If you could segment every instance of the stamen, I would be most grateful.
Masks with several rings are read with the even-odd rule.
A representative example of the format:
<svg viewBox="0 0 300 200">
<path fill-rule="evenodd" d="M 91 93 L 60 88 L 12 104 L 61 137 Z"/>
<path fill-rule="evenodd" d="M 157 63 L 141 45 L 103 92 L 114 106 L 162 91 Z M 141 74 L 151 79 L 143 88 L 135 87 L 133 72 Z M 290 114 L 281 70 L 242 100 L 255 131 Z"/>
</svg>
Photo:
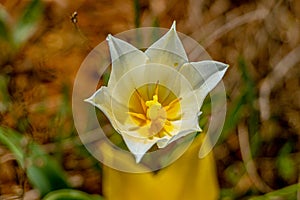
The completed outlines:
<svg viewBox="0 0 300 200">
<path fill-rule="evenodd" d="M 141 135 L 146 136 L 150 139 L 157 138 L 155 137 L 161 138 L 167 136 L 173 136 L 174 126 L 172 122 L 178 120 L 180 120 L 182 116 L 180 112 L 180 102 L 183 98 L 177 98 L 176 95 L 162 85 L 159 85 L 159 80 L 155 84 L 142 86 L 141 88 L 135 89 L 135 93 L 131 100 L 130 104 L 132 108 L 139 102 L 141 106 L 137 109 L 133 109 L 128 112 L 132 119 L 138 127 L 134 127 L 132 130 L 140 133 Z M 137 128 L 142 127 L 146 128 L 146 130 Z M 164 104 L 164 100 L 166 103 Z"/>
<path fill-rule="evenodd" d="M 155 95 L 159 96 L 158 95 L 158 92 L 159 80 L 157 80 L 155 88 Z"/>
<path fill-rule="evenodd" d="M 169 115 L 166 119 L 170 121 L 176 121 L 181 119 L 183 117 L 181 116 L 183 115 L 179 114 L 174 117 L 170 117 Z"/>
<path fill-rule="evenodd" d="M 128 114 L 129 114 L 133 117 L 135 117 L 139 119 L 144 120 L 146 121 L 147 119 L 145 115 L 143 114 L 131 112 L 128 112 Z"/>
<path fill-rule="evenodd" d="M 138 90 L 135 88 L 135 90 L 140 101 L 140 103 L 144 112 L 145 114 L 147 110 L 147 109 L 145 105 L 145 101 L 142 97 Z"/>
<path fill-rule="evenodd" d="M 164 106 L 164 108 L 167 112 L 168 111 L 171 109 L 175 106 L 177 106 L 175 104 L 182 100 L 181 96 L 180 98 L 177 98 L 172 101 L 166 106 Z"/>
</svg>

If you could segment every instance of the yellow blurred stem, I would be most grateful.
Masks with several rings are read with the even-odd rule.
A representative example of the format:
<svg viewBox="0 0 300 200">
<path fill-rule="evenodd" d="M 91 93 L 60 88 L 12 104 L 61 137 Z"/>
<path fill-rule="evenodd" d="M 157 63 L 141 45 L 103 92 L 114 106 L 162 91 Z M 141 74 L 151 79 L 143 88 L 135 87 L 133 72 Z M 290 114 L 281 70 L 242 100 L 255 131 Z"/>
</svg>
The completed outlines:
<svg viewBox="0 0 300 200">
<path fill-rule="evenodd" d="M 213 200 L 218 198 L 219 190 L 216 173 L 215 164 L 212 152 L 210 153 L 203 159 L 198 159 L 198 152 L 205 134 L 202 134 L 195 138 L 193 143 L 185 153 L 181 157 L 168 167 L 162 169 L 157 173 L 146 173 L 138 174 L 121 172 L 105 166 L 103 170 L 103 188 L 105 197 L 109 200 L 117 200 L 121 199 L 128 200 L 151 200 L 155 199 L 172 200 L 180 200 L 184 199 L 193 200 L 197 200 L 201 199 L 208 200 Z"/>
</svg>

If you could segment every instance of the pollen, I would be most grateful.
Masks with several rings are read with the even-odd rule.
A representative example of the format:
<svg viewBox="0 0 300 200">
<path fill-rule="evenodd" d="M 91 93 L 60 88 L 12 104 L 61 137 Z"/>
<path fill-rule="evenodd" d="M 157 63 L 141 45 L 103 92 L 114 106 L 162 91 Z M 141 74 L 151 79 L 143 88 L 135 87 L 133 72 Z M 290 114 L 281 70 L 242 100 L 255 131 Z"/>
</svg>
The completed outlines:
<svg viewBox="0 0 300 200">
<path fill-rule="evenodd" d="M 175 128 L 173 122 L 181 119 L 180 108 L 180 99 L 170 90 L 157 82 L 156 84 L 147 84 L 139 88 L 135 89 L 129 101 L 129 114 L 136 127 L 134 128 L 141 136 L 145 136 L 150 139 L 154 137 L 158 137 L 160 138 L 167 135 L 171 137 L 174 133 Z"/>
</svg>

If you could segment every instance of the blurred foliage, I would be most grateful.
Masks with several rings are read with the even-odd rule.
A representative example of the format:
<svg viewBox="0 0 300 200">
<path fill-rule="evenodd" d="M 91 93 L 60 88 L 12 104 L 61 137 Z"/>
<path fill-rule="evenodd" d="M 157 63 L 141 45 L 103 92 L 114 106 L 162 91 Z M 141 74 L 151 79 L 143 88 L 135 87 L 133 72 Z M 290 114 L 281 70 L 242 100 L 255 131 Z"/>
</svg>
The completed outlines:
<svg viewBox="0 0 300 200">
<path fill-rule="evenodd" d="M 240 84 L 240 94 L 234 101 L 229 109 L 224 127 L 221 138 L 220 138 L 219 142 L 223 142 L 223 139 L 227 138 L 230 131 L 236 128 L 239 123 L 244 119 L 247 118 L 249 130 L 249 135 L 254 135 L 258 132 L 259 114 L 257 109 L 256 109 L 254 104 L 256 99 L 258 98 L 255 84 L 253 79 L 248 71 L 247 66 L 243 57 L 239 57 L 238 62 L 238 66 L 241 74 L 242 80 Z"/>
<path fill-rule="evenodd" d="M 69 187 L 67 182 L 66 177 L 59 163 L 50 156 L 45 152 L 35 143 L 29 140 L 24 136 L 10 129 L 6 128 L 0 128 L 0 139 L 1 143 L 5 144 L 9 149 L 15 156 L 20 166 L 25 170 L 29 180 L 33 186 L 39 190 L 42 196 L 54 190 Z"/>
<path fill-rule="evenodd" d="M 6 11 L 3 7 L 0 7 L 0 35 L 3 40 L 9 43 L 12 50 L 16 51 L 25 42 L 33 35 L 42 16 L 43 10 L 43 5 L 41 1 L 39 0 L 31 0 L 22 12 L 22 14 L 18 20 L 14 23 L 11 23 L 11 17 Z"/>
<path fill-rule="evenodd" d="M 14 26 L 12 36 L 13 34 L 13 42 L 14 46 L 18 47 L 32 36 L 37 28 L 38 23 L 41 17 L 42 17 L 43 9 L 43 5 L 41 1 L 39 0 L 32 0 L 26 7 L 23 12 L 23 13 L 20 18 Z"/>
</svg>

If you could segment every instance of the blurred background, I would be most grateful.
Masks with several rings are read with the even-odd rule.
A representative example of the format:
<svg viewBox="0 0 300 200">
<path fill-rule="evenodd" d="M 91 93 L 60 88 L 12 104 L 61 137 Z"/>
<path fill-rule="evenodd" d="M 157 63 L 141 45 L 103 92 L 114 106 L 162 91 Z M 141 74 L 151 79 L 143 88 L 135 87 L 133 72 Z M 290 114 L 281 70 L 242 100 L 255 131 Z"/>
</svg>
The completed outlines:
<svg viewBox="0 0 300 200">
<path fill-rule="evenodd" d="M 220 199 L 248 199 L 254 196 L 265 195 L 260 199 L 300 199 L 299 185 L 300 179 L 300 21 L 300 1 L 294 0 L 242 0 L 190 0 L 186 1 L 174 0 L 80 0 L 76 1 L 66 0 L 0 0 L 0 199 L 37 199 L 51 191 L 61 188 L 73 188 L 75 193 L 85 199 L 98 198 L 102 193 L 102 166 L 82 146 L 73 123 L 71 105 L 71 99 L 73 83 L 76 73 L 87 54 L 110 33 L 115 34 L 138 27 L 153 26 L 169 28 L 175 19 L 177 23 L 177 30 L 195 39 L 206 49 L 213 59 L 231 65 L 224 78 L 227 94 L 228 110 L 225 124 L 221 137 L 214 149 L 214 153 L 220 190 Z M 203 112 L 209 113 L 209 106 L 204 105 Z M 204 120 L 200 126 L 207 128 Z"/>
</svg>

